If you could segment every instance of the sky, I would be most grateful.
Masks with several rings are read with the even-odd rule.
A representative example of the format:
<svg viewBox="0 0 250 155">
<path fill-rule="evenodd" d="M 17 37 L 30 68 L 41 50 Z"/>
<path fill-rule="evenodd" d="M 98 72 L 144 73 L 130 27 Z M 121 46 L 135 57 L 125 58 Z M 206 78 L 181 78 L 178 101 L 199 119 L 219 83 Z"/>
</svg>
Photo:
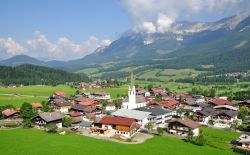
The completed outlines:
<svg viewBox="0 0 250 155">
<path fill-rule="evenodd" d="M 233 15 L 250 9 L 250 0 L 156 0 L 5 0 L 1 0 L 0 5 L 0 60 L 12 57 L 16 55 L 25 54 L 39 59 L 48 60 L 69 60 L 81 58 L 95 51 L 97 48 L 110 45 L 114 40 L 118 39 L 121 34 L 129 30 L 132 30 L 137 32 L 154 33 L 156 32 L 163 33 L 168 31 L 172 23 L 182 20 L 193 21 L 215 21 L 225 17 Z"/>
</svg>

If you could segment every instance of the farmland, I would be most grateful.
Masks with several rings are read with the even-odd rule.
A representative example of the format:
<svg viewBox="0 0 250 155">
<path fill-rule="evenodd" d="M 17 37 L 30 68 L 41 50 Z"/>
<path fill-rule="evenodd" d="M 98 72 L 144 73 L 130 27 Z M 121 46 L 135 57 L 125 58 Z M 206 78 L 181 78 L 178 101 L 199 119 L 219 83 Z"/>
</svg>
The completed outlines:
<svg viewBox="0 0 250 155">
<path fill-rule="evenodd" d="M 70 95 L 75 93 L 76 89 L 70 87 L 65 85 L 60 85 L 58 86 L 28 86 L 13 88 L 0 88 L 0 105 L 7 104 L 11 104 L 16 106 L 20 106 L 23 102 L 40 102 L 47 99 L 52 93 L 57 91 L 61 91 L 65 92 L 67 96 L 71 96 Z"/>
<path fill-rule="evenodd" d="M 1 145 L 0 154 L 6 154 L 10 155 L 19 154 L 19 155 L 30 154 L 42 155 L 47 154 L 54 155 L 79 154 L 94 154 L 104 154 L 102 155 L 115 154 L 126 155 L 133 154 L 142 155 L 160 154 L 183 155 L 183 154 L 192 155 L 228 155 L 235 154 L 229 149 L 229 145 L 228 143 L 231 138 L 235 138 L 239 135 L 234 133 L 232 134 L 225 131 L 220 131 L 218 134 L 217 131 L 213 129 L 208 129 L 204 130 L 205 135 L 206 133 L 206 138 L 209 138 L 207 145 L 203 146 L 199 146 L 176 139 L 168 137 L 154 136 L 154 138 L 150 139 L 145 142 L 141 144 L 122 144 L 103 140 L 99 140 L 74 134 L 65 135 L 51 134 L 46 133 L 35 129 L 13 129 L 11 130 L 0 130 L 0 141 Z M 217 145 L 216 149 L 213 145 Z M 18 141 L 13 140 L 18 138 Z M 211 145 L 208 143 L 213 143 Z"/>
</svg>

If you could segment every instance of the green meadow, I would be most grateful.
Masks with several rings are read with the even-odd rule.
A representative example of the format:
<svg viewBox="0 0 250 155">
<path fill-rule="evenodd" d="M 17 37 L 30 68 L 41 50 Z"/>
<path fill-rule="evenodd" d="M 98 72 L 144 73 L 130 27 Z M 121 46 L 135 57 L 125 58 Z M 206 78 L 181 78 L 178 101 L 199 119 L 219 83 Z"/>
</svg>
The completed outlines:
<svg viewBox="0 0 250 155">
<path fill-rule="evenodd" d="M 54 92 L 58 91 L 62 91 L 66 93 L 66 96 L 70 96 L 70 95 L 75 93 L 76 89 L 70 87 L 65 85 L 61 85 L 57 86 L 28 86 L 13 88 L 0 88 L 0 105 L 13 104 L 11 105 L 19 106 L 24 102 L 40 102 L 44 100 L 47 100 L 50 95 Z"/>
<path fill-rule="evenodd" d="M 51 155 L 99 155 L 109 155 L 113 154 L 126 155 L 136 154 L 137 155 L 163 155 L 167 154 L 172 155 L 232 155 L 236 154 L 229 149 L 229 139 L 233 138 L 237 138 L 238 134 L 232 134 L 225 131 L 219 133 L 215 135 L 214 133 L 210 136 L 205 136 L 209 138 L 208 143 L 212 142 L 216 147 L 208 145 L 202 146 L 197 146 L 193 144 L 185 142 L 181 140 L 169 137 L 155 136 L 152 138 L 141 144 L 122 144 L 114 142 L 96 139 L 79 135 L 74 134 L 64 135 L 54 134 L 50 134 L 34 129 L 23 129 L 19 128 L 19 129 L 4 130 L 0 130 L 0 141 L 1 145 L 0 150 L 0 154 L 17 155 L 42 155 L 46 154 Z M 205 134 L 210 134 L 210 132 L 217 132 L 209 129 L 204 131 Z"/>
</svg>

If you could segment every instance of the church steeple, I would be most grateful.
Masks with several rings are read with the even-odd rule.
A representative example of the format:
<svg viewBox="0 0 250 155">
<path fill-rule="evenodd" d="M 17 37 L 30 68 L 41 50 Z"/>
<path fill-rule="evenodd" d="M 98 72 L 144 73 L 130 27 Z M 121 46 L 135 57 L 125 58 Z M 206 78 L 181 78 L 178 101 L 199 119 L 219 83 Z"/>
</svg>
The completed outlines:
<svg viewBox="0 0 250 155">
<path fill-rule="evenodd" d="M 131 72 L 131 78 L 130 76 L 131 80 L 130 87 L 132 88 L 135 84 L 135 76 L 133 72 L 133 69 Z"/>
</svg>

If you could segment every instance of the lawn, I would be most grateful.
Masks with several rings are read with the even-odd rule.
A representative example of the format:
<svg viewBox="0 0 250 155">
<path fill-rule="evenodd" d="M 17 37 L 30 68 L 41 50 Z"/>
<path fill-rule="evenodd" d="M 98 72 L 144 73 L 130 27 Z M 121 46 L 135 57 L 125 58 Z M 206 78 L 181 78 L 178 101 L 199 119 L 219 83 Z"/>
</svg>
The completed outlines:
<svg viewBox="0 0 250 155">
<path fill-rule="evenodd" d="M 47 99 L 53 92 L 58 91 L 62 91 L 66 93 L 66 96 L 68 96 L 75 93 L 76 89 L 70 87 L 65 85 L 59 85 L 59 86 L 52 87 L 54 86 L 28 86 L 13 88 L 0 88 L 0 105 L 7 104 L 12 104 L 16 106 L 20 106 L 23 102 L 40 102 Z"/>
<path fill-rule="evenodd" d="M 214 148 L 209 146 L 198 146 L 188 143 L 184 142 L 184 141 L 166 137 L 155 136 L 155 137 L 141 144 L 122 144 L 103 140 L 99 140 L 91 138 L 73 134 L 68 135 L 48 134 L 44 132 L 33 129 L 13 129 L 11 130 L 0 130 L 0 141 L 1 145 L 0 154 L 11 155 L 25 155 L 29 154 L 34 155 L 42 155 L 46 154 L 51 155 L 90 155 L 95 155 L 99 154 L 106 155 L 116 154 L 123 155 L 129 155 L 133 154 L 140 155 L 163 155 L 165 154 L 174 155 L 231 155 L 235 154 L 229 150 L 219 149 Z"/>
<path fill-rule="evenodd" d="M 111 94 L 111 98 L 113 99 L 117 98 L 118 93 L 120 95 L 127 95 L 128 91 L 128 86 L 121 86 L 119 87 L 110 88 L 106 88 L 90 89 L 82 91 L 84 92 L 107 92 Z"/>
</svg>

